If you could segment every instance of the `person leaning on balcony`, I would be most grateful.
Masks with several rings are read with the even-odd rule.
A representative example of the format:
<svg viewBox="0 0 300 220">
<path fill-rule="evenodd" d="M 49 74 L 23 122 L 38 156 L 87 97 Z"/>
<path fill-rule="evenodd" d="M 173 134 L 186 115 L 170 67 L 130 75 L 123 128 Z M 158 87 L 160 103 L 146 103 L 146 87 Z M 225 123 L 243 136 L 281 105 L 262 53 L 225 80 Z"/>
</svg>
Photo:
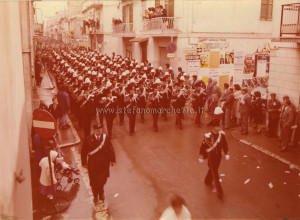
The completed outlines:
<svg viewBox="0 0 300 220">
<path fill-rule="evenodd" d="M 283 99 L 283 106 L 280 115 L 280 121 L 281 141 L 281 147 L 280 151 L 283 152 L 287 151 L 288 145 L 291 137 L 292 129 L 293 124 L 294 126 L 295 111 L 291 104 L 289 97 L 290 96 L 284 96 Z"/>
</svg>

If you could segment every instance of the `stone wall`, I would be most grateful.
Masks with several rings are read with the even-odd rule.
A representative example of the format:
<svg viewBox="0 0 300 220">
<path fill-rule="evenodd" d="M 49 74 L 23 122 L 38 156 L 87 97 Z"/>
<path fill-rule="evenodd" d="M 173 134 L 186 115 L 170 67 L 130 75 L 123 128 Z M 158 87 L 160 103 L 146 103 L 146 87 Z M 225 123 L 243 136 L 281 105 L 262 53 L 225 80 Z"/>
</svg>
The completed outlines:
<svg viewBox="0 0 300 220">
<path fill-rule="evenodd" d="M 282 101 L 282 97 L 285 95 L 289 96 L 293 104 L 297 107 L 299 106 L 300 82 L 300 48 L 298 44 L 294 43 L 286 43 L 280 42 L 282 43 L 273 42 L 271 46 L 270 63 L 269 86 L 269 92 L 272 92 L 276 93 L 279 100 Z"/>
</svg>

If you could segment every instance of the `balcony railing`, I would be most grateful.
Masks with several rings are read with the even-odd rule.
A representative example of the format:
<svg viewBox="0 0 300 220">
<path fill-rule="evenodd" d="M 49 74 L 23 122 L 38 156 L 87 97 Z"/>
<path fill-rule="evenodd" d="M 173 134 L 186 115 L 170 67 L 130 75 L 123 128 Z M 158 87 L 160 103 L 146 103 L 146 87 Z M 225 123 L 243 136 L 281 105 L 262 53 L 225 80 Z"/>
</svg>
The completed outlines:
<svg viewBox="0 0 300 220">
<path fill-rule="evenodd" d="M 282 34 L 300 34 L 300 12 L 300 3 L 296 3 L 294 4 L 282 5 L 281 18 L 281 23 L 280 36 L 282 36 Z"/>
<path fill-rule="evenodd" d="M 92 34 L 103 34 L 104 30 L 103 28 L 103 24 L 98 25 L 100 26 L 92 27 L 87 27 L 84 29 L 82 29 L 82 33 L 83 35 Z"/>
<path fill-rule="evenodd" d="M 113 33 L 126 33 L 133 32 L 133 23 L 122 23 L 114 25 L 113 26 Z"/>
<path fill-rule="evenodd" d="M 159 30 L 163 31 L 170 30 L 178 30 L 178 18 L 172 17 L 158 17 L 160 18 L 145 19 L 144 22 L 144 31 L 155 30 Z"/>
</svg>

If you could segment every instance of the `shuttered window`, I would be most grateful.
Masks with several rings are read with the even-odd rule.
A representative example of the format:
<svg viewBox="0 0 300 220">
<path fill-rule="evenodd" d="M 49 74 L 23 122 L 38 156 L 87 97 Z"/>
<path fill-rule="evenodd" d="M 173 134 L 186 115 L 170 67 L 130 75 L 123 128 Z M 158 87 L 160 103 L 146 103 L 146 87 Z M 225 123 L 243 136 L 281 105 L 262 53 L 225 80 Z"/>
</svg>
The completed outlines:
<svg viewBox="0 0 300 220">
<path fill-rule="evenodd" d="M 272 20 L 273 4 L 273 0 L 261 0 L 261 13 L 260 18 L 264 20 Z"/>
</svg>

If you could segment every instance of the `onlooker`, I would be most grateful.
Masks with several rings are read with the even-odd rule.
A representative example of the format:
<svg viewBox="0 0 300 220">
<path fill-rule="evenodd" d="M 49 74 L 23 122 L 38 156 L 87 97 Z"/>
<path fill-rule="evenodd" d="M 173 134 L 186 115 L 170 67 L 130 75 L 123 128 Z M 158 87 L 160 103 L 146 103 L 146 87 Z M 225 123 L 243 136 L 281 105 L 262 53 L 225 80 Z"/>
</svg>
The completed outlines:
<svg viewBox="0 0 300 220">
<path fill-rule="evenodd" d="M 235 90 L 234 95 L 235 101 L 234 103 L 232 112 L 236 123 L 236 125 L 240 125 L 241 117 L 239 110 L 240 103 L 239 102 L 242 95 L 241 90 L 241 88 L 239 84 L 235 84 L 234 86 Z"/>
<path fill-rule="evenodd" d="M 51 150 L 50 153 L 51 166 L 52 170 L 52 174 L 53 182 L 54 186 L 52 186 L 51 176 L 50 172 L 48 156 L 46 156 L 40 160 L 39 165 L 41 167 L 40 184 L 40 193 L 43 195 L 47 196 L 48 198 L 52 198 L 54 193 L 55 193 L 57 184 L 57 181 L 55 177 L 54 170 L 54 164 L 58 155 L 57 151 Z M 54 192 L 53 190 L 54 187 Z"/>
<path fill-rule="evenodd" d="M 292 130 L 291 127 L 293 126 L 295 115 L 295 111 L 291 104 L 289 97 L 290 96 L 284 96 L 283 99 L 283 106 L 282 110 L 280 114 L 280 122 L 281 140 L 281 152 L 287 151 L 288 146 L 290 139 Z"/>
<path fill-rule="evenodd" d="M 64 87 L 62 86 L 61 86 L 57 95 L 58 103 L 60 106 L 62 111 L 61 113 L 60 120 L 60 124 L 62 127 L 63 128 L 68 128 L 71 126 L 67 124 L 67 114 L 70 108 L 70 102 L 68 93 L 66 92 Z"/>
<path fill-rule="evenodd" d="M 188 209 L 187 209 L 185 200 L 180 196 L 176 195 L 174 195 L 171 199 L 171 206 L 166 209 L 165 209 L 160 218 L 160 220 L 182 220 L 192 220 L 191 215 Z"/>
<path fill-rule="evenodd" d="M 51 113 L 55 120 L 56 133 L 58 134 L 58 123 L 59 119 L 62 115 L 62 110 L 59 104 L 58 105 L 58 100 L 56 96 L 52 98 L 53 103 L 49 106 L 49 112 Z"/>
<path fill-rule="evenodd" d="M 242 91 L 242 96 L 240 100 L 240 107 L 241 121 L 241 134 L 245 134 L 244 135 L 248 134 L 248 126 L 249 114 L 252 106 L 251 102 L 251 98 L 249 94 L 248 95 L 248 90 L 245 86 L 241 91 Z"/>
<path fill-rule="evenodd" d="M 234 99 L 233 88 L 229 88 L 227 92 L 226 98 L 224 104 L 225 116 L 224 128 L 229 129 L 231 126 L 231 112 L 233 107 L 234 101 Z"/>
<path fill-rule="evenodd" d="M 217 81 L 215 80 L 213 80 L 213 84 L 212 95 L 211 111 L 214 112 L 214 110 L 218 105 L 219 100 L 221 96 L 221 91 L 219 87 L 217 85 Z"/>
<path fill-rule="evenodd" d="M 268 127 L 268 136 L 271 137 L 277 136 L 277 132 L 278 126 L 279 118 L 281 103 L 276 99 L 276 95 L 275 93 L 271 93 L 270 95 L 271 99 L 269 100 L 267 105 L 268 117 L 268 122 L 269 120 Z"/>
<path fill-rule="evenodd" d="M 208 78 L 208 82 L 206 91 L 208 100 L 207 103 L 208 107 L 207 111 L 211 113 L 213 113 L 212 109 L 211 111 L 212 96 L 211 98 L 212 94 L 213 86 L 212 79 L 210 78 Z"/>
<path fill-rule="evenodd" d="M 39 109 L 40 109 L 44 110 L 49 111 L 49 109 L 47 105 L 46 105 L 44 100 L 41 99 L 40 102 Z"/>
<path fill-rule="evenodd" d="M 257 133 L 261 133 L 261 125 L 263 122 L 264 115 L 263 114 L 263 101 L 261 97 L 261 93 L 258 91 L 257 90 L 254 94 L 255 98 L 254 105 L 254 120 L 255 126 L 257 130 L 256 131 Z"/>
<path fill-rule="evenodd" d="M 222 94 L 220 98 L 221 103 L 221 107 L 225 113 L 223 116 L 222 121 L 222 125 L 225 126 L 225 118 L 226 112 L 224 106 L 226 98 L 227 98 L 229 85 L 228 83 L 224 83 L 223 88 L 224 88 L 224 92 Z"/>
</svg>

